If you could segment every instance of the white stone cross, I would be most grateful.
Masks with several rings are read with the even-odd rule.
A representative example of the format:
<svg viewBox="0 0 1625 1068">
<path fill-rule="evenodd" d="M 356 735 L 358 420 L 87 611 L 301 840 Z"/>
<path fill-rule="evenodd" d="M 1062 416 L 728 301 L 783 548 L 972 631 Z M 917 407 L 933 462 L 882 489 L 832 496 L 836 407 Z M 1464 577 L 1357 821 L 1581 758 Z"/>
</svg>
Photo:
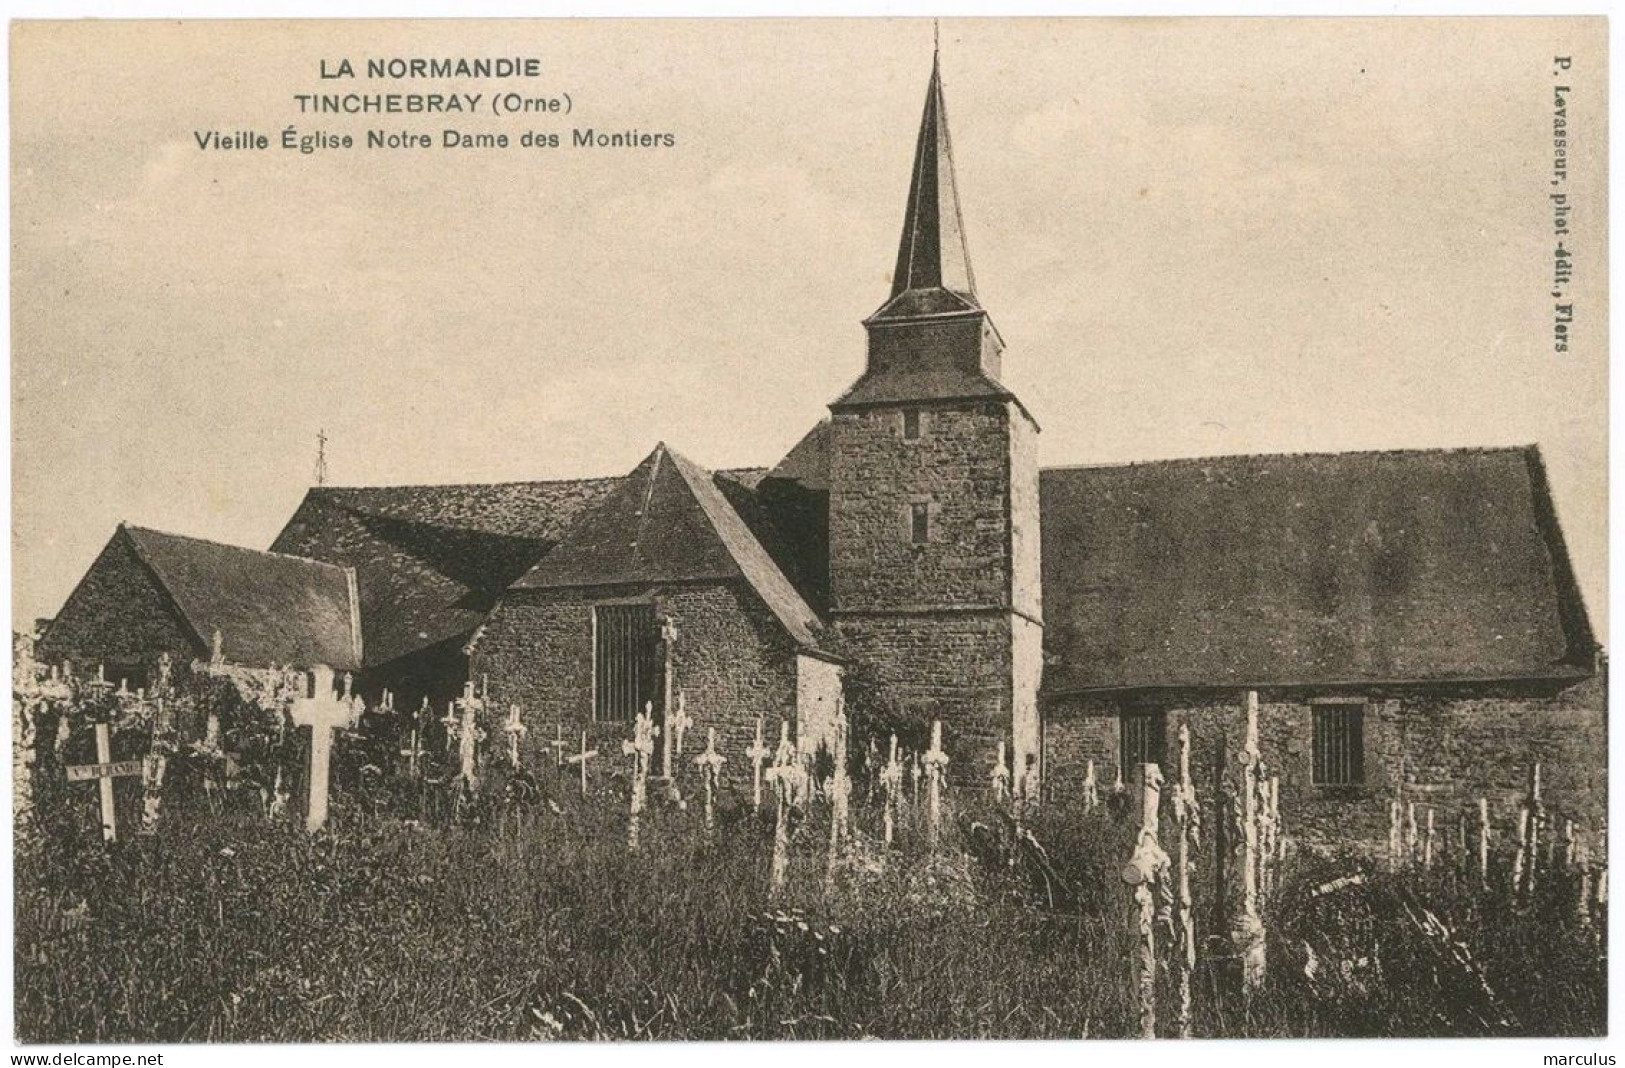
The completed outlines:
<svg viewBox="0 0 1625 1068">
<path fill-rule="evenodd" d="M 654 739 L 658 731 L 653 722 L 652 702 L 646 702 L 645 711 L 634 720 L 634 738 L 622 742 L 622 754 L 633 757 L 633 777 L 629 807 L 628 848 L 634 850 L 639 847 L 640 815 L 645 806 L 647 781 L 650 759 L 654 749 Z"/>
<path fill-rule="evenodd" d="M 329 774 L 333 730 L 353 723 L 354 709 L 350 702 L 338 698 L 333 691 L 333 671 L 325 665 L 316 665 L 312 670 L 312 696 L 296 698 L 289 712 L 295 725 L 311 727 L 309 791 L 306 825 L 308 832 L 314 833 L 326 825 L 328 813 Z"/>
<path fill-rule="evenodd" d="M 1093 809 L 1099 806 L 1099 792 L 1094 759 L 1090 759 L 1087 763 L 1087 767 L 1083 785 L 1083 799 L 1085 812 Z"/>
<path fill-rule="evenodd" d="M 477 714 L 485 704 L 484 698 L 474 696 L 473 682 L 465 682 L 464 694 L 457 702 L 462 714 L 459 738 L 460 771 L 459 776 L 470 791 L 477 786 L 476 762 L 478 734 Z"/>
<path fill-rule="evenodd" d="M 424 715 L 428 710 L 427 698 L 424 698 L 424 703 L 418 714 L 414 715 L 409 736 L 409 745 L 401 750 L 401 755 L 407 758 L 409 778 L 416 780 L 419 776 L 419 763 L 425 753 L 421 743 L 421 725 Z"/>
<path fill-rule="evenodd" d="M 923 772 L 918 752 L 911 754 L 909 772 L 911 782 L 912 804 L 917 807 L 919 803 L 919 787 Z"/>
<path fill-rule="evenodd" d="M 588 749 L 588 733 L 584 730 L 581 734 L 581 748 L 579 753 L 566 759 L 566 763 L 579 764 L 580 791 L 583 797 L 587 795 L 588 785 L 588 762 L 599 754 L 596 749 Z"/>
<path fill-rule="evenodd" d="M 704 803 L 705 825 L 708 831 L 714 828 L 714 794 L 720 775 L 720 768 L 727 760 L 715 749 L 716 733 L 715 728 L 708 728 L 708 739 L 706 751 L 694 758 L 694 763 L 701 767 L 704 790 Z"/>
<path fill-rule="evenodd" d="M 929 810 L 928 815 L 928 826 L 931 844 L 935 849 L 940 833 L 941 809 L 941 796 L 946 769 L 949 759 L 941 744 L 942 733 L 940 720 L 933 720 L 930 749 L 922 757 L 928 779 Z"/>
<path fill-rule="evenodd" d="M 904 776 L 904 768 L 899 756 L 898 744 L 896 734 L 891 734 L 889 745 L 889 760 L 880 773 L 880 779 L 884 794 L 884 841 L 887 846 L 892 844 L 897 809 L 901 798 Z"/>
<path fill-rule="evenodd" d="M 516 770 L 520 764 L 519 748 L 521 739 L 527 734 L 528 729 L 522 721 L 522 714 L 519 705 L 511 704 L 507 718 L 504 724 L 504 730 L 507 734 L 509 743 L 508 748 L 510 764 Z"/>
<path fill-rule="evenodd" d="M 746 755 L 751 759 L 753 766 L 753 811 L 759 811 L 762 788 L 762 766 L 772 753 L 765 747 L 763 736 L 763 717 L 759 716 L 756 725 L 754 744 L 746 750 Z"/>
<path fill-rule="evenodd" d="M 788 724 L 781 720 L 781 737 L 773 766 L 765 776 L 775 788 L 777 804 L 773 855 L 770 870 L 770 894 L 776 894 L 783 890 L 787 880 L 789 836 L 788 816 L 792 798 L 796 795 L 805 776 L 805 770 L 796 759 L 796 751 L 788 737 Z"/>
<path fill-rule="evenodd" d="M 457 737 L 458 719 L 454 702 L 448 702 L 446 715 L 439 721 L 444 727 L 446 750 L 450 752 Z"/>
<path fill-rule="evenodd" d="M 668 735 L 675 748 L 676 755 L 681 756 L 684 752 L 684 738 L 687 730 L 694 725 L 694 721 L 686 712 L 686 700 L 684 691 L 678 692 L 675 711 L 668 718 Z"/>
</svg>

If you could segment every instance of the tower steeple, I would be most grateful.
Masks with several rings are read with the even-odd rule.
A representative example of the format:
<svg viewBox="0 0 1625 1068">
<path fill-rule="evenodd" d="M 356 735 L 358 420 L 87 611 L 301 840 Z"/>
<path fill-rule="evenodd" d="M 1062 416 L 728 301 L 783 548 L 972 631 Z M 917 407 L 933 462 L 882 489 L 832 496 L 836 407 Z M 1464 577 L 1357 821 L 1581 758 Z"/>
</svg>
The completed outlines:
<svg viewBox="0 0 1625 1068">
<path fill-rule="evenodd" d="M 978 307 L 960 206 L 940 70 L 940 53 L 934 50 L 932 68 L 916 144 L 916 150 L 890 298 L 872 318 L 881 319 L 969 311 Z"/>
</svg>

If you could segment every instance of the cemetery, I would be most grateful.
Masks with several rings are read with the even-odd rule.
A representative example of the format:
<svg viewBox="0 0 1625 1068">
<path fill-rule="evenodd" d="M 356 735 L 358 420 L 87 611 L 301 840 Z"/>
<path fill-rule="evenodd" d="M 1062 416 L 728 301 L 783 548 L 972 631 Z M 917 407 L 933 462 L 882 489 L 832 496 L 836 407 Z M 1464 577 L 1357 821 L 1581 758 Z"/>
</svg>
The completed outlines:
<svg viewBox="0 0 1625 1068">
<path fill-rule="evenodd" d="M 719 752 L 714 729 L 662 747 L 649 709 L 617 750 L 591 748 L 587 737 L 537 737 L 521 706 L 500 707 L 473 683 L 443 711 L 362 700 L 331 670 L 245 671 L 217 661 L 158 662 L 149 688 L 134 689 L 96 669 L 38 663 L 22 639 L 14 665 L 14 767 L 17 783 L 17 1028 L 24 1042 L 183 1041 L 1312 1036 L 1341 1035 L 1592 1035 L 1604 1033 L 1607 876 L 1602 845 L 1543 797 L 1539 764 L 1516 811 L 1482 802 L 1458 810 L 1392 797 L 1388 849 L 1376 856 L 1304 848 L 1279 803 L 1278 773 L 1259 757 L 1257 695 L 1237 709 L 1248 726 L 1234 752 L 1200 755 L 1219 774 L 1192 778 L 1193 732 L 1180 726 L 1168 769 L 1146 764 L 1125 782 L 1088 781 L 1075 797 L 1045 801 L 1021 795 L 1003 761 L 979 784 L 952 777 L 943 723 L 897 722 L 859 734 L 841 710 L 830 743 L 805 744 L 785 721 L 762 721 L 743 761 Z"/>
</svg>

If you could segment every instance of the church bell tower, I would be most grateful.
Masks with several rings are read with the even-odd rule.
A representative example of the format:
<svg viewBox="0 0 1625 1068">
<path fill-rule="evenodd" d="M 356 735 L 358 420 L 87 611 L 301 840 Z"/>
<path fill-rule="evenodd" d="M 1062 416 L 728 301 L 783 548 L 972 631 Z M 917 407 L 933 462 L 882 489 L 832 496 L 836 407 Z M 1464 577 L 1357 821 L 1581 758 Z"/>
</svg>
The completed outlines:
<svg viewBox="0 0 1625 1068">
<path fill-rule="evenodd" d="M 934 58 L 917 141 L 891 293 L 864 323 L 869 340 L 865 373 L 832 405 L 829 514 L 830 618 L 848 653 L 873 673 L 885 694 L 913 714 L 942 721 L 954 760 L 948 771 L 958 781 L 986 780 L 1000 739 L 1010 744 L 1014 782 L 1035 792 L 1041 768 L 1037 695 L 1042 669 L 1042 620 L 1036 424 L 1018 398 L 1000 382 L 1003 341 L 976 295 L 957 189 L 938 57 Z"/>
</svg>

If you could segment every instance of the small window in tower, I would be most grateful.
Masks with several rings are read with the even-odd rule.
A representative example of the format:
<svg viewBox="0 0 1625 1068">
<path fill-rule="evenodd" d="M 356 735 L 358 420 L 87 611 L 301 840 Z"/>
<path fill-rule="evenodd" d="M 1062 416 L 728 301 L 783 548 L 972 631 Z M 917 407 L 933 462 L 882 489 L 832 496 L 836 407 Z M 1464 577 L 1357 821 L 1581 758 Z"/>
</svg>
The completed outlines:
<svg viewBox="0 0 1625 1068">
<path fill-rule="evenodd" d="M 903 414 L 903 436 L 905 440 L 918 440 L 922 435 L 922 412 L 917 409 L 904 409 Z"/>
<path fill-rule="evenodd" d="M 929 504 L 924 502 L 917 502 L 910 505 L 910 535 L 912 543 L 916 545 L 925 545 L 929 541 L 930 511 Z"/>
</svg>

